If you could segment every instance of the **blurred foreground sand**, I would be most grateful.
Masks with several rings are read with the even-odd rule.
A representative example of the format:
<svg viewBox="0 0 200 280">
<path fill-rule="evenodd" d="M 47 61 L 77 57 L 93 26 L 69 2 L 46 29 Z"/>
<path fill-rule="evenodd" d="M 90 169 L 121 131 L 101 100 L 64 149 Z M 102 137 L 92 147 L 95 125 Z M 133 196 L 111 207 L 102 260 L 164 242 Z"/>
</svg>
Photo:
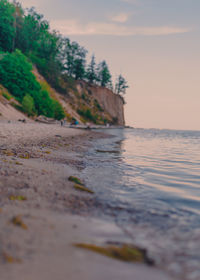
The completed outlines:
<svg viewBox="0 0 200 280">
<path fill-rule="evenodd" d="M 108 240 L 125 240 L 124 233 L 114 224 L 93 218 L 84 211 L 92 199 L 91 194 L 80 193 L 73 188 L 73 183 L 68 181 L 68 177 L 72 175 L 79 176 L 84 167 L 82 160 L 84 152 L 95 138 L 100 137 L 96 133 L 61 127 L 57 125 L 50 125 L 30 123 L 12 123 L 2 122 L 0 126 L 0 227 L 0 279 L 5 280 L 95 280 L 127 280 L 165 280 L 170 279 L 159 270 L 142 265 L 125 263 L 74 247 L 74 243 L 101 243 Z M 25 226 L 16 225 L 12 222 L 17 216 Z M 82 213 L 78 216 L 80 205 Z"/>
</svg>

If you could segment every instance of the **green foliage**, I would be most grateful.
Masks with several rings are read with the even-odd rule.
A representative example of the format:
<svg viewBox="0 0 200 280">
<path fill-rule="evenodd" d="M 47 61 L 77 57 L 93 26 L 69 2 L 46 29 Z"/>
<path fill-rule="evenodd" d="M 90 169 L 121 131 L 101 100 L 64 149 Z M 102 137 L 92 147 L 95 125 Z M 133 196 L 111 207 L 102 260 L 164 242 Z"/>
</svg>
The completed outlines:
<svg viewBox="0 0 200 280">
<path fill-rule="evenodd" d="M 103 61 L 96 66 L 95 56 L 93 55 L 88 65 L 86 64 L 87 50 L 76 42 L 62 36 L 57 32 L 50 30 L 49 22 L 33 8 L 26 10 L 16 1 L 0 0 L 0 82 L 20 103 L 23 102 L 22 109 L 29 114 L 35 113 L 58 119 L 62 119 L 65 115 L 64 111 L 61 105 L 50 97 L 49 90 L 41 87 L 32 72 L 32 66 L 31 62 L 36 65 L 39 71 L 54 88 L 65 95 L 71 90 L 76 91 L 76 80 L 85 80 L 92 84 L 95 84 L 112 89 L 112 81 L 110 72 L 106 61 Z M 89 120 L 96 123 L 100 120 L 99 116 L 91 112 L 92 111 L 86 108 L 78 110 L 85 120 Z M 128 84 L 120 74 L 115 89 L 117 94 L 125 93 Z M 82 93 L 82 99 L 89 103 L 91 99 Z M 102 111 L 99 103 L 94 103 L 96 110 Z M 21 109 L 21 105 L 17 106 Z"/>
<path fill-rule="evenodd" d="M 65 115 L 61 105 L 56 101 L 52 99 L 46 89 L 42 89 L 40 84 L 37 81 L 34 75 L 31 71 L 33 66 L 28 61 L 26 57 L 17 49 L 14 53 L 6 53 L 0 61 L 0 83 L 12 93 L 12 95 L 16 97 L 18 101 L 22 102 L 22 110 L 29 115 L 31 115 L 37 112 L 37 114 L 46 116 L 51 118 L 62 119 Z"/>
<path fill-rule="evenodd" d="M 3 97 L 4 97 L 8 100 L 10 100 L 12 98 L 8 93 L 4 92 L 2 93 Z"/>
<path fill-rule="evenodd" d="M 64 118 L 65 118 L 65 113 L 62 106 L 61 105 L 57 100 L 53 100 L 54 110 L 54 117 L 55 119 L 60 120 Z"/>
<path fill-rule="evenodd" d="M 28 95 L 25 95 L 22 101 L 22 108 L 23 112 L 27 113 L 28 115 L 29 116 L 34 115 L 35 111 L 34 101 L 32 97 L 31 96 L 27 94 Z"/>
<path fill-rule="evenodd" d="M 109 86 L 109 88 L 112 84 L 111 79 L 112 76 L 111 75 L 107 64 L 106 61 L 102 61 L 98 66 L 98 80 L 100 84 L 102 87 L 106 87 Z"/>
<path fill-rule="evenodd" d="M 120 93 L 124 94 L 126 93 L 126 89 L 130 86 L 127 85 L 127 82 L 124 77 L 120 74 L 117 79 L 116 81 L 115 88 L 115 92 L 116 94 L 120 94 Z"/>
<path fill-rule="evenodd" d="M 87 68 L 86 77 L 88 81 L 88 82 L 92 84 L 97 82 L 98 80 L 97 74 L 96 71 L 96 67 L 95 56 L 93 55 L 89 64 Z"/>
<path fill-rule="evenodd" d="M 82 47 L 76 42 L 72 42 L 67 38 L 63 40 L 64 48 L 63 55 L 64 65 L 64 69 L 67 71 L 68 75 L 73 77 L 77 80 L 79 79 L 83 79 L 85 75 L 85 71 L 86 59 L 87 50 L 83 47 Z"/>
<path fill-rule="evenodd" d="M 79 109 L 77 110 L 78 114 L 82 116 L 84 118 L 95 123 L 97 123 L 98 116 L 96 114 L 94 115 L 89 108 L 85 109 Z"/>
<path fill-rule="evenodd" d="M 15 36 L 14 18 L 13 15 L 15 10 L 14 5 L 9 2 L 6 0 L 0 0 L 0 50 L 6 51 L 10 51 L 9 52 L 13 50 L 13 44 Z"/>
<path fill-rule="evenodd" d="M 54 118 L 54 110 L 53 101 L 50 97 L 48 92 L 45 90 L 40 90 L 40 92 L 39 93 L 34 91 L 34 92 L 31 93 L 31 95 L 33 98 L 35 103 L 35 107 L 37 111 L 38 115 L 43 115 L 50 118 Z"/>
<path fill-rule="evenodd" d="M 18 2 L 14 1 L 11 3 L 7 0 L 0 0 L 0 51 L 11 52 L 16 49 L 20 49 L 22 53 L 26 55 L 36 65 L 40 72 L 52 86 L 61 92 L 66 93 L 62 83 L 62 75 L 67 73 L 68 76 L 72 77 L 76 80 L 85 79 L 90 83 L 94 83 L 112 89 L 111 75 L 108 68 L 107 63 L 103 60 L 96 68 L 95 56 L 93 55 L 90 62 L 86 68 L 86 60 L 87 50 L 76 42 L 70 41 L 70 39 L 63 37 L 57 32 L 50 30 L 49 22 L 45 20 L 43 15 L 36 12 L 35 8 L 32 8 L 25 11 Z M 19 100 L 24 97 L 19 95 Z"/>
<path fill-rule="evenodd" d="M 94 100 L 94 104 L 99 111 L 103 112 L 104 111 L 96 99 Z"/>
<path fill-rule="evenodd" d="M 31 70 L 32 70 L 32 66 L 27 60 L 25 56 L 18 50 L 16 50 L 16 51 L 12 53 L 8 53 L 5 55 L 3 57 L 0 61 L 0 82 L 4 87 L 8 89 L 10 93 L 14 96 L 21 102 L 23 98 L 28 92 L 29 95 L 33 91 L 38 91 L 40 90 L 40 86 L 35 77 L 32 73 Z"/>
</svg>

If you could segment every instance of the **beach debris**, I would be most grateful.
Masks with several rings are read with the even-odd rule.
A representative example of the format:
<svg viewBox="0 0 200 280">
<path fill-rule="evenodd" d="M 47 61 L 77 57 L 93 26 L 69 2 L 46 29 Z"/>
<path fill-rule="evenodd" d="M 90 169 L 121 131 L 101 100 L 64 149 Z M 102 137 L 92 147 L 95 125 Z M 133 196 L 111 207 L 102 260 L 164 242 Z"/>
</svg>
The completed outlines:
<svg viewBox="0 0 200 280">
<path fill-rule="evenodd" d="M 119 154 L 119 151 L 115 150 L 101 150 L 97 149 L 96 152 L 101 153 L 108 153 L 115 154 Z"/>
<path fill-rule="evenodd" d="M 19 214 L 18 216 L 14 216 L 11 220 L 11 223 L 16 226 L 23 228 L 25 230 L 29 229 L 28 228 L 27 225 L 23 222 L 21 217 Z"/>
<path fill-rule="evenodd" d="M 74 244 L 76 247 L 81 248 L 95 252 L 111 258 L 112 258 L 127 262 L 135 262 L 144 263 L 149 265 L 153 265 L 154 264 L 153 260 L 148 257 L 147 254 L 146 250 L 136 247 L 132 245 L 123 244 L 119 245 L 101 246 L 99 246 L 91 244 L 86 244 L 80 243 L 82 244 Z"/>
<path fill-rule="evenodd" d="M 14 156 L 15 155 L 12 151 L 8 150 L 5 150 L 3 151 L 4 155 L 9 156 Z"/>
<path fill-rule="evenodd" d="M 18 161 L 16 161 L 15 164 L 18 165 L 24 165 Z"/>
<path fill-rule="evenodd" d="M 94 194 L 94 192 L 86 187 L 82 185 L 78 184 L 75 184 L 74 187 L 75 189 L 80 191 L 87 192 L 93 194 Z"/>
<path fill-rule="evenodd" d="M 56 120 L 55 119 L 46 117 L 46 116 L 41 115 L 39 116 L 34 120 L 37 122 L 49 124 L 56 124 Z"/>
<path fill-rule="evenodd" d="M 94 192 L 85 186 L 83 182 L 78 178 L 74 176 L 71 176 L 67 179 L 70 181 L 75 183 L 74 188 L 77 190 L 90 193 L 93 194 L 94 194 Z"/>
<path fill-rule="evenodd" d="M 77 184 L 80 185 L 84 186 L 84 182 L 83 184 L 79 178 L 74 176 L 70 176 L 68 179 L 68 180 Z"/>
<path fill-rule="evenodd" d="M 14 200 L 22 201 L 26 201 L 27 199 L 27 197 L 19 195 L 20 196 L 16 196 L 12 195 L 8 198 L 12 201 L 16 201 Z"/>
<path fill-rule="evenodd" d="M 14 258 L 14 257 L 10 255 L 5 252 L 2 253 L 3 258 L 6 263 L 11 263 L 9 264 L 14 263 L 21 263 L 21 260 L 17 258 Z"/>
<path fill-rule="evenodd" d="M 78 178 L 74 176 L 71 176 L 67 179 L 70 181 L 75 183 L 74 188 L 77 190 L 90 193 L 93 194 L 94 194 L 94 192 L 85 186 L 83 182 Z"/>
<path fill-rule="evenodd" d="M 31 156 L 30 155 L 27 151 L 26 153 L 19 155 L 19 158 L 26 159 L 30 159 Z"/>
<path fill-rule="evenodd" d="M 47 154 L 51 154 L 51 151 L 42 151 Z"/>
</svg>

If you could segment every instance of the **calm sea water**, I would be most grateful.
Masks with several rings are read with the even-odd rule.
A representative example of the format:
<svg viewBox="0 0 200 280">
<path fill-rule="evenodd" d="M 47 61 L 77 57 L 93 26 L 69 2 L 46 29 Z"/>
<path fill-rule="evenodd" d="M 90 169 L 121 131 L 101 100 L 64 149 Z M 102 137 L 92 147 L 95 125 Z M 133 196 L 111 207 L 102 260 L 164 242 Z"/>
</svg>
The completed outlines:
<svg viewBox="0 0 200 280">
<path fill-rule="evenodd" d="M 86 156 L 86 168 L 83 174 L 87 183 L 95 192 L 105 211 L 105 216 L 112 217 L 115 221 L 132 239 L 134 243 L 147 248 L 156 262 L 167 270 L 181 279 L 200 279 L 200 131 L 183 131 L 147 129 L 126 129 L 122 130 L 108 130 L 108 133 L 116 136 L 114 138 L 100 139 L 91 148 Z"/>
</svg>

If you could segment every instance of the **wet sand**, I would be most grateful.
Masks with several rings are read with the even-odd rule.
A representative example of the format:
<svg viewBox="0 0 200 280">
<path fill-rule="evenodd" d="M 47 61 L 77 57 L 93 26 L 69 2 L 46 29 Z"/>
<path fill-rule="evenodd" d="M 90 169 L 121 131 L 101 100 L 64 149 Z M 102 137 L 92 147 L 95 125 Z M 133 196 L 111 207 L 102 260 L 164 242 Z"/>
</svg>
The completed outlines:
<svg viewBox="0 0 200 280">
<path fill-rule="evenodd" d="M 62 127 L 58 125 L 50 125 L 30 123 L 5 123 L 0 123 L 0 234 L 0 266 L 1 280 L 19 280 L 23 279 L 30 280 L 79 280 L 122 279 L 147 280 L 166 280 L 170 278 L 157 269 L 146 265 L 127 263 L 105 257 L 101 255 L 75 247 L 74 243 L 83 243 L 102 244 L 108 241 L 122 241 L 131 242 L 128 237 L 124 236 L 124 232 L 113 223 L 100 220 L 89 215 L 89 206 L 95 199 L 95 195 L 73 189 L 74 184 L 68 181 L 69 176 L 75 176 L 80 177 L 81 172 L 84 168 L 83 159 L 84 153 L 96 138 L 105 136 L 96 133 Z"/>
</svg>

